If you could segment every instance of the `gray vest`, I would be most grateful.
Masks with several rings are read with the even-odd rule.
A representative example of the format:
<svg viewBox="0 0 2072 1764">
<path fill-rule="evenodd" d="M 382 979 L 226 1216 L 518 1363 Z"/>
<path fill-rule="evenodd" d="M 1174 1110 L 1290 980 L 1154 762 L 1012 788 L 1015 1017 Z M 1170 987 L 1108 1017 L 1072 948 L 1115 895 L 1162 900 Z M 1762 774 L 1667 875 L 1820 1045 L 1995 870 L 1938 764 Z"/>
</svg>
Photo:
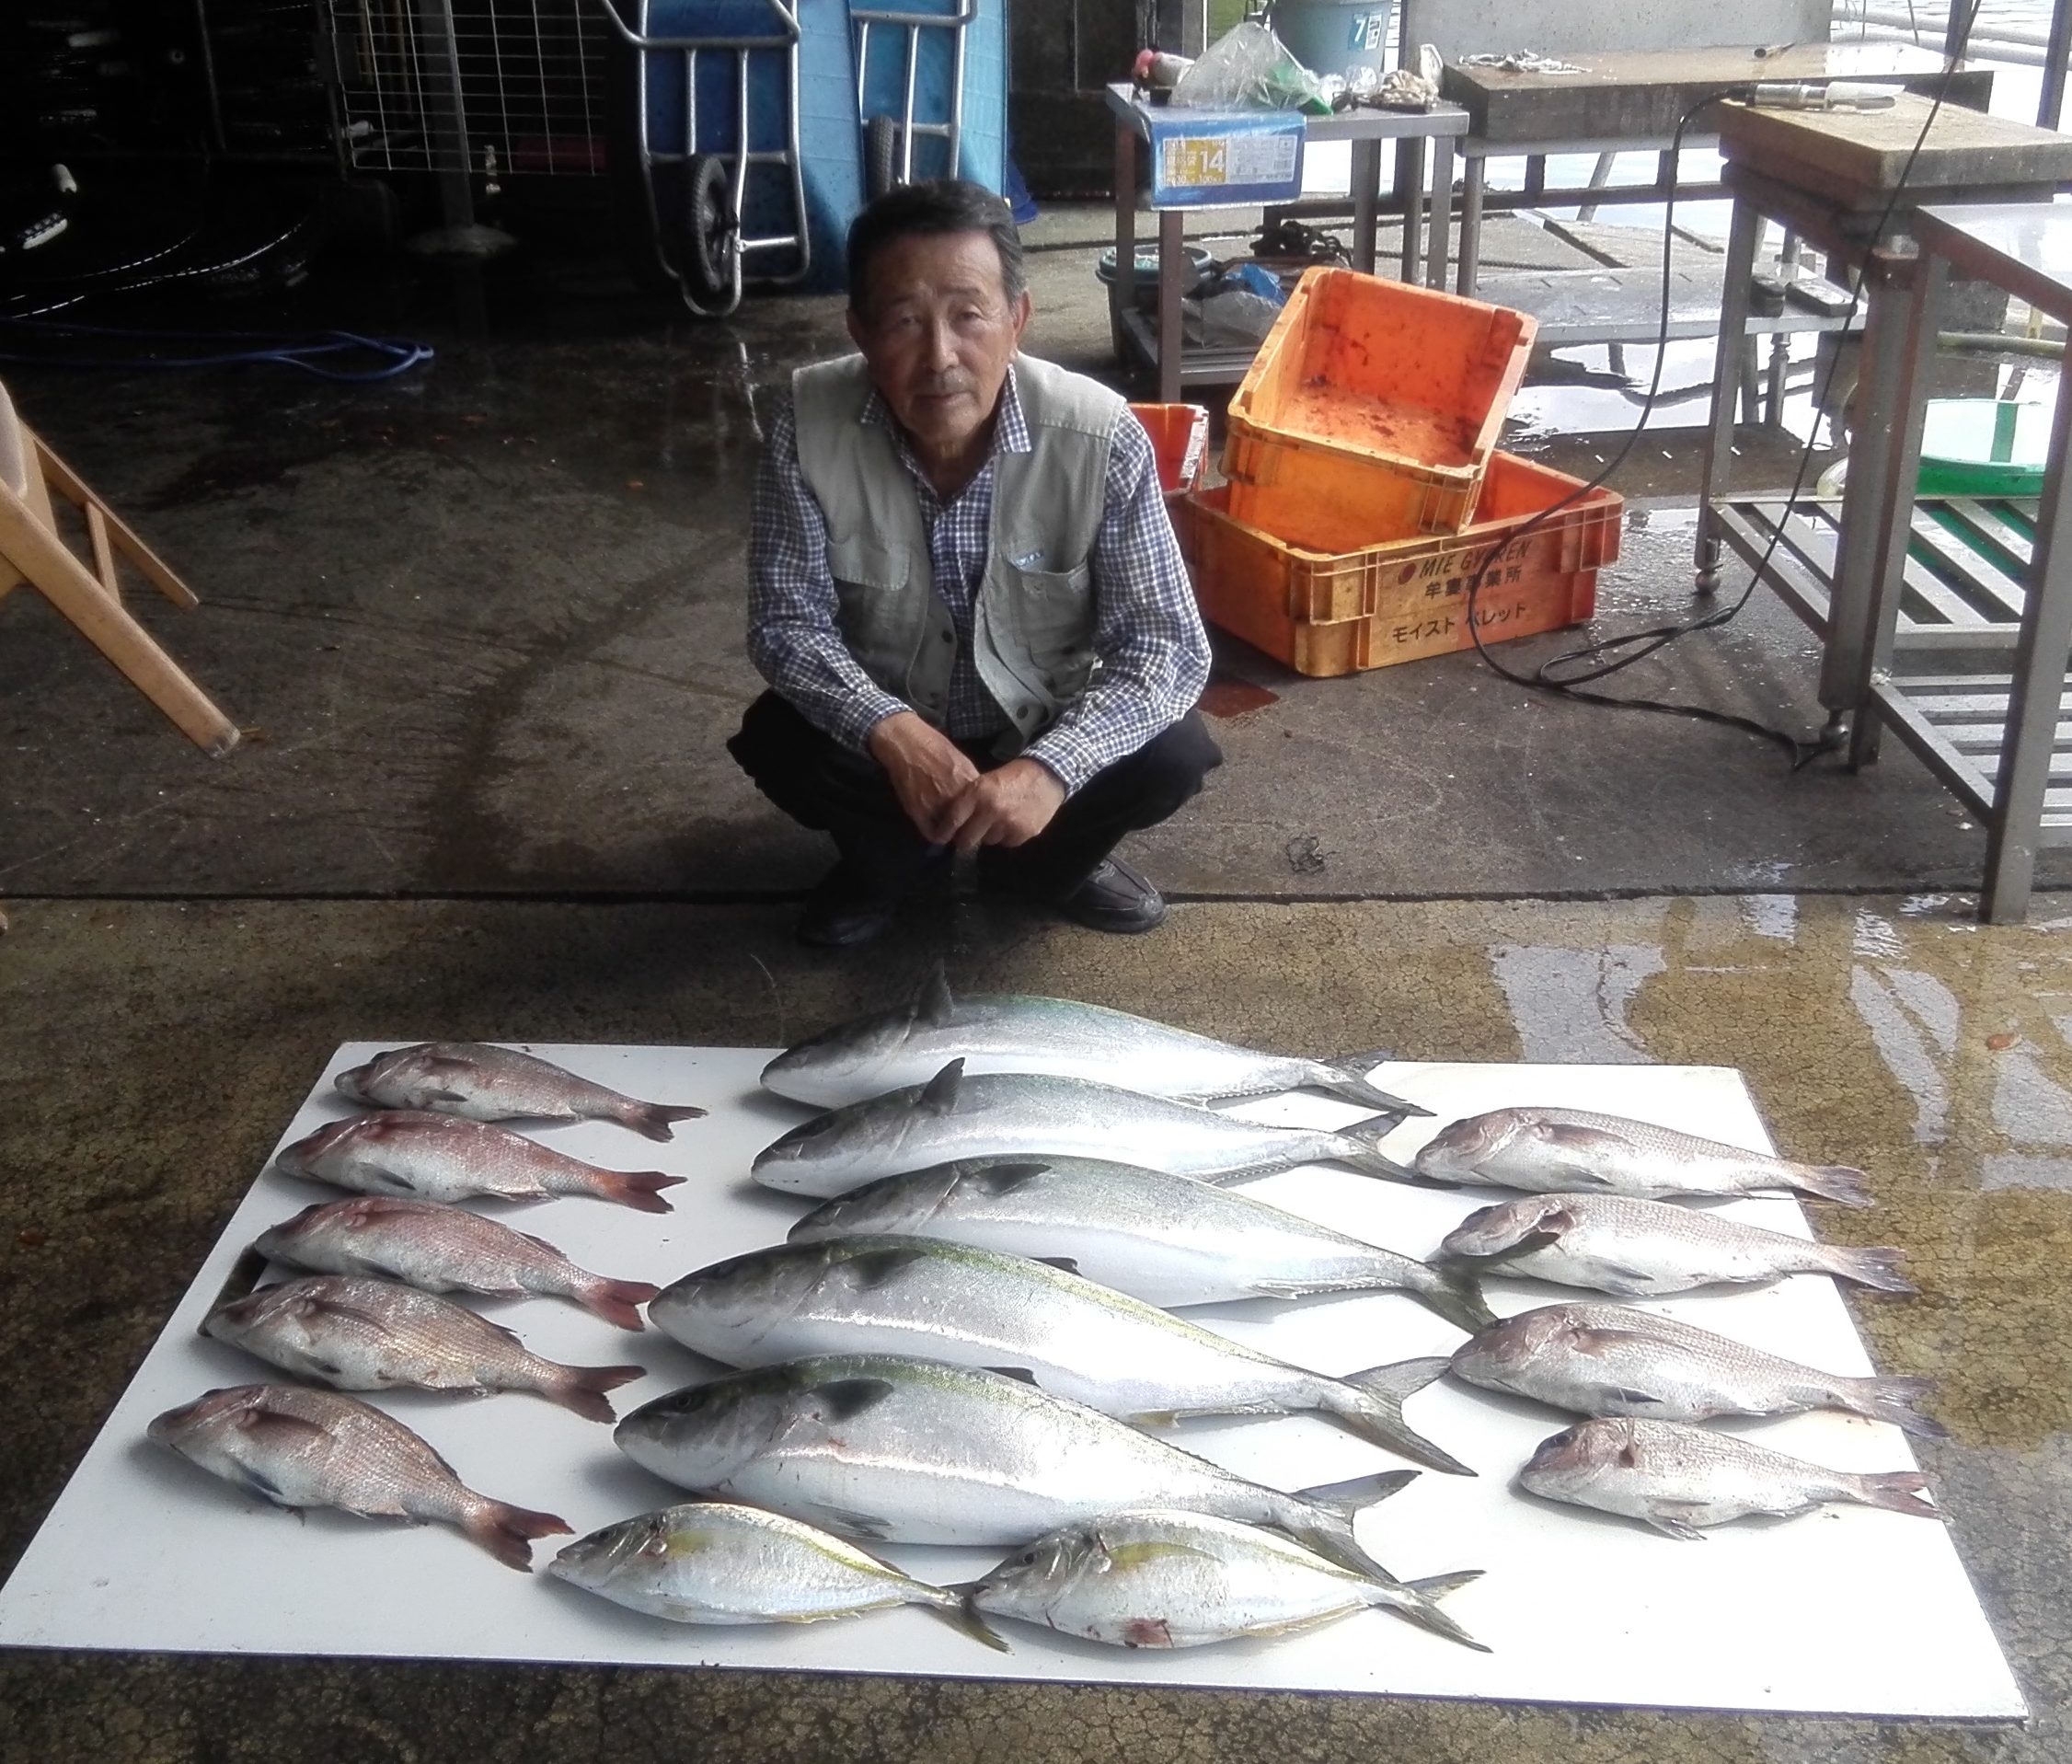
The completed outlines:
<svg viewBox="0 0 2072 1764">
<path fill-rule="evenodd" d="M 1125 401 L 1091 380 L 1023 354 L 1015 363 L 1015 387 L 1031 439 L 1030 453 L 996 452 L 989 559 L 973 601 L 973 645 L 976 672 L 1009 721 L 1000 752 L 1016 753 L 1085 692 L 1092 671 L 1097 607 L 1088 558 L 1104 512 L 1109 447 Z M 952 617 L 934 588 L 927 529 L 916 492 L 889 427 L 859 421 L 872 389 L 860 354 L 797 370 L 793 379 L 798 454 L 802 476 L 823 512 L 843 640 L 866 674 L 938 728 L 945 724 L 956 646 Z"/>
</svg>

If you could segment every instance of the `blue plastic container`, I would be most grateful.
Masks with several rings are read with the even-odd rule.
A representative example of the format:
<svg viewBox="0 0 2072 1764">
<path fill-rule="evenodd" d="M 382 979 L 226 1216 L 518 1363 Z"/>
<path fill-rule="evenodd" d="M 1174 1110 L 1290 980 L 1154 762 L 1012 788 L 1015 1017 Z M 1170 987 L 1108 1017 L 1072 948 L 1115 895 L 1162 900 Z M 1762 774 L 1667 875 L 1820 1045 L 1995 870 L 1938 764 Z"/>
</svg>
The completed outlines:
<svg viewBox="0 0 2072 1764">
<path fill-rule="evenodd" d="M 1006 159 L 1007 58 L 1005 0 L 976 0 L 973 17 L 963 26 L 964 96 L 960 154 L 954 173 L 1003 193 L 1007 180 Z M 908 31 L 902 27 L 876 23 L 870 29 L 858 122 L 872 116 L 904 117 Z M 926 27 L 917 31 L 918 63 L 915 76 L 914 121 L 920 124 L 942 123 L 950 119 L 956 44 L 953 30 L 941 27 Z M 919 134 L 913 144 L 913 178 L 917 181 L 951 175 L 943 139 Z M 961 9 L 955 0 L 845 0 L 853 12 L 891 11 L 939 14 L 948 19 Z"/>
<path fill-rule="evenodd" d="M 794 0 L 800 25 L 798 119 L 810 266 L 802 285 L 823 290 L 843 286 L 843 248 L 849 224 L 863 203 L 863 174 L 856 116 L 854 61 L 846 0 Z M 686 141 L 687 92 L 684 56 L 674 52 L 649 51 L 646 54 L 646 119 L 651 148 L 662 154 L 689 150 L 731 157 L 737 145 L 741 104 L 735 58 L 730 52 L 706 51 L 696 58 L 696 140 Z M 762 0 L 650 0 L 646 31 L 652 38 L 689 39 L 762 38 L 777 35 L 777 15 Z M 789 54 L 779 48 L 749 51 L 747 91 L 748 144 L 753 151 L 779 151 L 789 147 Z M 744 190 L 734 192 L 746 239 L 789 233 L 796 218 L 791 174 L 780 165 L 751 166 Z M 744 259 L 745 280 L 791 280 L 798 258 L 790 252 L 751 252 Z"/>
</svg>

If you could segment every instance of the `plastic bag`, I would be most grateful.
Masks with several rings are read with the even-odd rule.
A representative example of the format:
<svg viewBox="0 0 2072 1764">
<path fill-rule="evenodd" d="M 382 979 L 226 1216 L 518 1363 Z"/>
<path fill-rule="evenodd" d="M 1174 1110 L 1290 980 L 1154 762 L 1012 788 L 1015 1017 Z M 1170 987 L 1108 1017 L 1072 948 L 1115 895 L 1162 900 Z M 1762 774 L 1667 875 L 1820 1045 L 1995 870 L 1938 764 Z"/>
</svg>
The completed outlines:
<svg viewBox="0 0 2072 1764">
<path fill-rule="evenodd" d="M 1170 102 L 1176 106 L 1210 110 L 1307 110 L 1327 114 L 1330 108 L 1317 77 L 1294 58 L 1266 24 L 1249 20 L 1233 28 L 1208 48 L 1174 85 Z"/>
<path fill-rule="evenodd" d="M 1198 341 L 1209 347 L 1261 344 L 1281 316 L 1281 302 L 1269 300 L 1243 287 L 1229 287 L 1196 301 L 1188 302 L 1199 324 Z"/>
</svg>

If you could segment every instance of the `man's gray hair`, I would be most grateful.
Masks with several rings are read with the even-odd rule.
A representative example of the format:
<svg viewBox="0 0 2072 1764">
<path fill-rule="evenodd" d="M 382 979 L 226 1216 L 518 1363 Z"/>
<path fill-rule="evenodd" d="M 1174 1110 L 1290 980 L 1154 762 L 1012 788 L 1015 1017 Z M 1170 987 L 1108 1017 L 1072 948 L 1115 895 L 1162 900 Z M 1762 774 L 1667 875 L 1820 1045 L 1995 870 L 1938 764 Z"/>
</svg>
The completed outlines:
<svg viewBox="0 0 2072 1764">
<path fill-rule="evenodd" d="M 846 263 L 849 308 L 865 314 L 869 265 L 891 244 L 901 237 L 984 232 L 992 238 L 999 256 L 1003 291 L 1011 306 L 1026 289 L 1024 251 L 1011 209 L 1001 198 L 976 182 L 962 179 L 941 179 L 898 186 L 872 202 L 853 221 L 846 238 Z"/>
</svg>

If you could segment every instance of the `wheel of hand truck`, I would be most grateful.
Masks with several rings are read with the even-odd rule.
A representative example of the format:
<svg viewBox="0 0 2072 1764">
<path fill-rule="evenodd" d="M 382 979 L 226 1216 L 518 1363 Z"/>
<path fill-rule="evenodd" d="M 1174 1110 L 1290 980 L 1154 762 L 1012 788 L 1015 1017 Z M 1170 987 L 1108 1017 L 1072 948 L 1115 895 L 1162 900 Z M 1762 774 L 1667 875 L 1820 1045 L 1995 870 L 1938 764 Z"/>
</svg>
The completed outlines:
<svg viewBox="0 0 2072 1764">
<path fill-rule="evenodd" d="M 865 122 L 865 151 L 868 195 L 870 201 L 881 196 L 903 182 L 900 170 L 904 129 L 891 115 L 879 114 L 869 117 Z"/>
<path fill-rule="evenodd" d="M 685 250 L 678 267 L 687 291 L 699 306 L 729 311 L 738 298 L 740 282 L 740 224 L 723 158 L 716 155 L 695 155 L 685 164 L 683 220 Z"/>
</svg>

